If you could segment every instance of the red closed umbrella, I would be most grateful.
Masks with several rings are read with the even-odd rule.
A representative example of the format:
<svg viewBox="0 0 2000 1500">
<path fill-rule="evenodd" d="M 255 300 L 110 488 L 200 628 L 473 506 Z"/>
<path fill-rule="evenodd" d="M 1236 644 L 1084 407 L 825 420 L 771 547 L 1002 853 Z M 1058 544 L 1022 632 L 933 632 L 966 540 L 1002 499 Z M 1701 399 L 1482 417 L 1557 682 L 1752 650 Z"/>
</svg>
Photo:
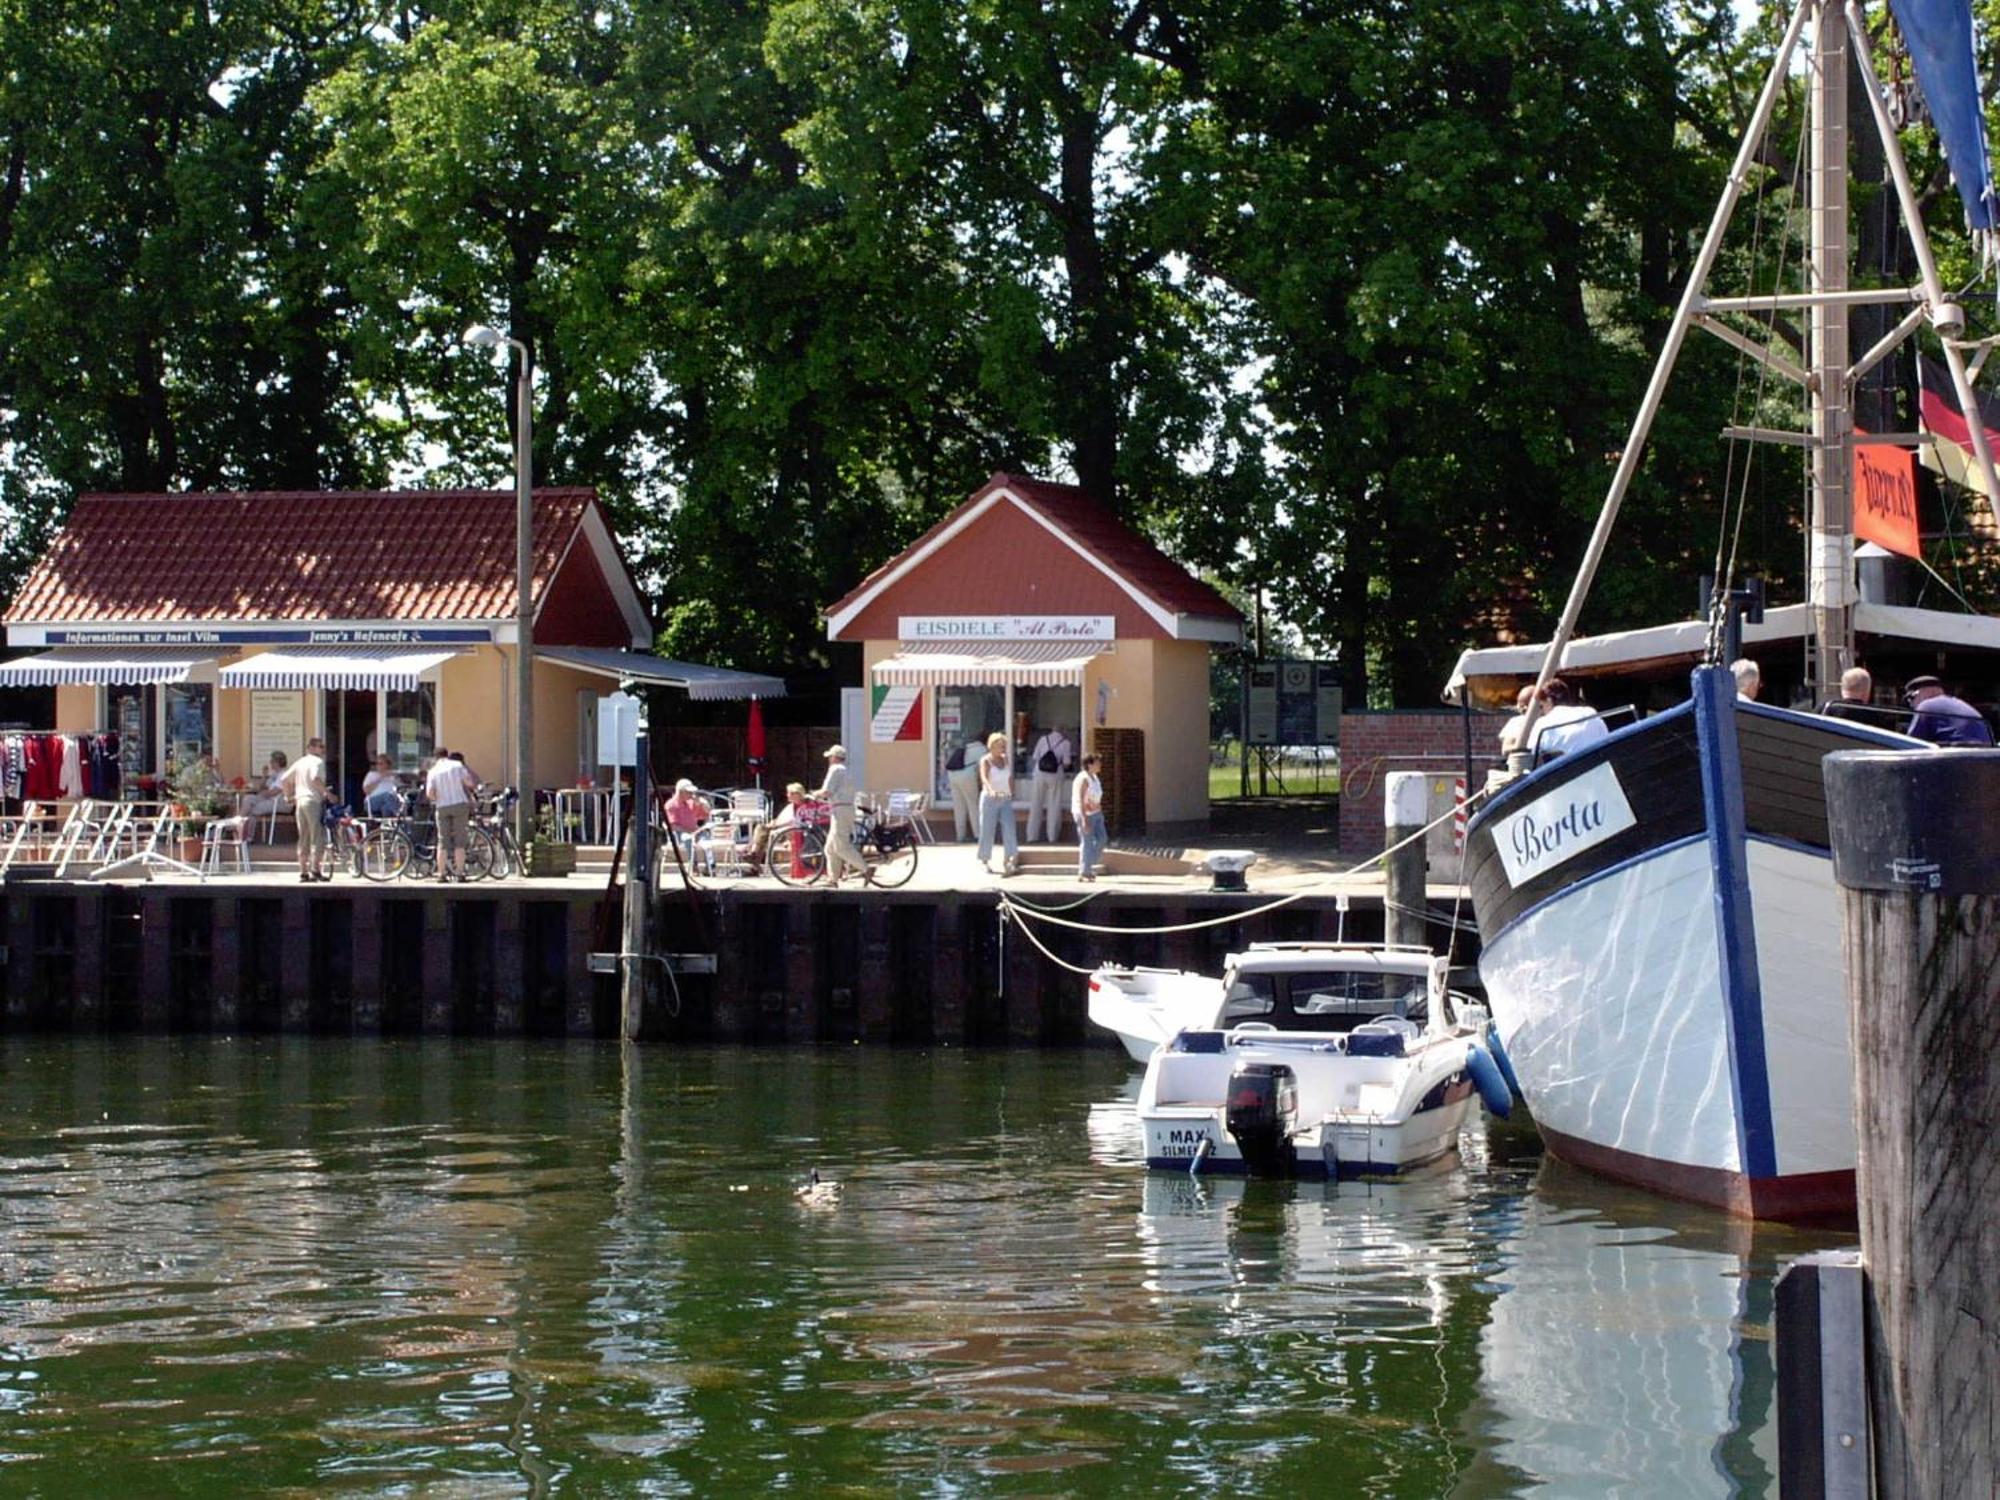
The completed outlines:
<svg viewBox="0 0 2000 1500">
<path fill-rule="evenodd" d="M 760 699 L 751 697 L 746 732 L 746 757 L 757 784 L 761 789 L 761 772 L 766 760 L 766 737 Z"/>
</svg>

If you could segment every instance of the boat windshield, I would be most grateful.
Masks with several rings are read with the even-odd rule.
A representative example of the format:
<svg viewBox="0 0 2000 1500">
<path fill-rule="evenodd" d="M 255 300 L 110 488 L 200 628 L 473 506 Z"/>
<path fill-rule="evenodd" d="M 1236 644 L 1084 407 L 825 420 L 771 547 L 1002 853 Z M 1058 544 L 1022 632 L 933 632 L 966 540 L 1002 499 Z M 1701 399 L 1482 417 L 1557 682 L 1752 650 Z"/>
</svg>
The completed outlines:
<svg viewBox="0 0 2000 1500">
<path fill-rule="evenodd" d="M 1422 1022 L 1426 1014 L 1427 976 L 1366 970 L 1338 969 L 1284 973 L 1252 973 L 1235 975 L 1225 999 L 1221 1024 L 1229 1027 L 1247 1021 L 1264 1021 L 1279 1030 L 1344 1033 L 1367 1021 L 1393 1016 Z"/>
</svg>

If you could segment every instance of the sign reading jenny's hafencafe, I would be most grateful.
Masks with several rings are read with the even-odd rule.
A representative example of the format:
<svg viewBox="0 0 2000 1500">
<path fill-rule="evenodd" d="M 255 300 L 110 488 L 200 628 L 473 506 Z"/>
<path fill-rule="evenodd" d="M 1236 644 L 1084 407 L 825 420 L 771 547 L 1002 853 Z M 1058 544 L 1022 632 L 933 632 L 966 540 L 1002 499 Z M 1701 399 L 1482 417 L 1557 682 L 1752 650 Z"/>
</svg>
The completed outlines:
<svg viewBox="0 0 2000 1500">
<path fill-rule="evenodd" d="M 257 644 L 290 644 L 380 646 L 460 645 L 489 643 L 493 637 L 491 627 L 355 626 L 237 626 L 169 625 L 137 627 L 49 627 L 41 631 L 41 645 L 128 647 L 133 646 L 227 646 Z M 20 639 L 20 631 L 11 633 L 14 645 L 36 644 Z"/>
<path fill-rule="evenodd" d="M 898 638 L 903 641 L 971 641 L 978 642 L 1064 640 L 1107 643 L 1115 638 L 1115 618 L 1110 616 L 1002 615 L 994 616 L 903 616 L 898 618 Z"/>
</svg>

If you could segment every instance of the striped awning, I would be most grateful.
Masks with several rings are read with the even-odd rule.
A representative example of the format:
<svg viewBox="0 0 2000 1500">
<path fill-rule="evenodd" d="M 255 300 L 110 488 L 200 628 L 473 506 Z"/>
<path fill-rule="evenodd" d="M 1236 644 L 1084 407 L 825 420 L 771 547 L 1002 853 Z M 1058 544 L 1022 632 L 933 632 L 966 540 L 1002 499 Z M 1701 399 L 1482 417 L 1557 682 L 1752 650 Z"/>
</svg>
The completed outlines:
<svg viewBox="0 0 2000 1500">
<path fill-rule="evenodd" d="M 434 681 L 437 668 L 459 652 L 450 650 L 412 650 L 406 647 L 373 647 L 346 645 L 288 647 L 251 656 L 221 669 L 220 680 L 224 688 L 263 690 L 290 690 L 413 691 L 426 681 Z"/>
<path fill-rule="evenodd" d="M 719 701 L 786 697 L 785 680 L 759 673 L 666 659 L 642 652 L 611 648 L 553 646 L 536 648 L 536 657 L 619 681 L 631 681 L 681 689 L 694 701 Z"/>
<path fill-rule="evenodd" d="M 14 687 L 76 684 L 105 685 L 166 684 L 187 681 L 191 675 L 213 666 L 219 651 L 184 647 L 59 647 L 0 665 L 0 686 Z"/>
<path fill-rule="evenodd" d="M 874 664 L 872 674 L 878 684 L 911 686 L 1043 686 L 1082 685 L 1086 663 L 1111 648 L 1108 642 L 1064 640 L 999 642 L 933 641 L 900 643 L 897 653 Z"/>
</svg>

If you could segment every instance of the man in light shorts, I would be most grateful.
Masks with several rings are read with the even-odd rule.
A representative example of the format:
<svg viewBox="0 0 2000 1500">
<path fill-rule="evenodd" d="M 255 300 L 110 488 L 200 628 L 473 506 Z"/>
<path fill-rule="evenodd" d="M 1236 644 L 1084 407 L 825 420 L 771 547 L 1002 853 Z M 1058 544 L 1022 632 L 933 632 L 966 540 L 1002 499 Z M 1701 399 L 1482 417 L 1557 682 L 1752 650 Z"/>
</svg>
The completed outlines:
<svg viewBox="0 0 2000 1500">
<path fill-rule="evenodd" d="M 324 820 L 327 798 L 325 775 L 325 744 L 322 738 L 309 740 L 305 753 L 287 767 L 278 782 L 278 795 L 289 796 L 293 804 L 298 837 L 298 862 L 301 882 L 312 883 L 330 879 L 321 869 L 326 843 Z"/>
<path fill-rule="evenodd" d="M 425 795 L 433 810 L 437 829 L 437 856 L 439 878 L 446 881 L 466 879 L 468 830 L 471 812 L 470 774 L 465 766 L 440 747 L 425 780 Z"/>
</svg>

